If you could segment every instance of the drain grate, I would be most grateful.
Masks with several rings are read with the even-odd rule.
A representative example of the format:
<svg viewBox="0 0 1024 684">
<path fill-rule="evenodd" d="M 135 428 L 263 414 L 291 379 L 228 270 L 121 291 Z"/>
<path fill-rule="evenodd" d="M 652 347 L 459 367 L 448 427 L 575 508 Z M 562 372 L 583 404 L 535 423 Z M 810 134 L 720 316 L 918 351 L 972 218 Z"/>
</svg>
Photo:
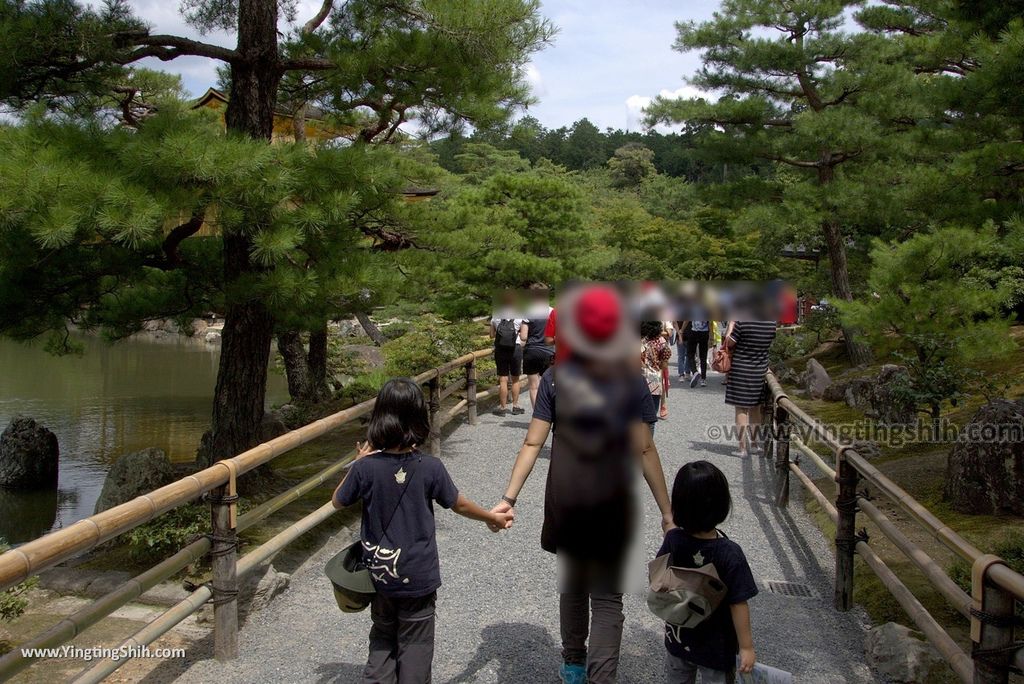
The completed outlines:
<svg viewBox="0 0 1024 684">
<path fill-rule="evenodd" d="M 766 581 L 767 589 L 772 593 L 794 598 L 815 598 L 814 594 L 808 585 L 800 583 L 781 581 Z"/>
</svg>

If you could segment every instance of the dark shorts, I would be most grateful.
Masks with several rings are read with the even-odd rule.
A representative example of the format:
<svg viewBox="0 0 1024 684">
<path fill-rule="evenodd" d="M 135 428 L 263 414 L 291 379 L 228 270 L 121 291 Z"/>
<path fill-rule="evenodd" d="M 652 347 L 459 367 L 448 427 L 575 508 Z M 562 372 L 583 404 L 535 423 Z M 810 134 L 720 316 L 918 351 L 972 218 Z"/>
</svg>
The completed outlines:
<svg viewBox="0 0 1024 684">
<path fill-rule="evenodd" d="M 517 378 L 522 374 L 523 366 L 523 353 L 521 344 L 510 348 L 494 346 L 494 357 L 497 370 L 497 375 L 500 377 L 513 376 Z"/>
<path fill-rule="evenodd" d="M 528 375 L 539 375 L 544 373 L 551 364 L 554 355 L 549 351 L 543 348 L 537 347 L 528 347 L 524 350 L 523 357 L 523 370 Z"/>
</svg>

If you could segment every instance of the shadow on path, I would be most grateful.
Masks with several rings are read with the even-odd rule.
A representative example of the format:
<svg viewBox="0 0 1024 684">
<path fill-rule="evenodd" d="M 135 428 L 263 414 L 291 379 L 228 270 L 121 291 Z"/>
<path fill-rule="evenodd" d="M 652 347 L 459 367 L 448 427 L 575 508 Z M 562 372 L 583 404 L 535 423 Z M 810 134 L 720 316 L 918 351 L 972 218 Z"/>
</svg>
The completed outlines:
<svg viewBox="0 0 1024 684">
<path fill-rule="evenodd" d="M 486 626 L 481 632 L 481 642 L 472 658 L 460 673 L 448 680 L 447 684 L 460 684 L 477 681 L 485 668 L 493 668 L 494 676 L 486 676 L 485 681 L 510 682 L 538 682 L 540 673 L 549 672 L 554 673 L 560 658 L 560 648 L 546 628 L 528 623 L 502 623 Z"/>
</svg>

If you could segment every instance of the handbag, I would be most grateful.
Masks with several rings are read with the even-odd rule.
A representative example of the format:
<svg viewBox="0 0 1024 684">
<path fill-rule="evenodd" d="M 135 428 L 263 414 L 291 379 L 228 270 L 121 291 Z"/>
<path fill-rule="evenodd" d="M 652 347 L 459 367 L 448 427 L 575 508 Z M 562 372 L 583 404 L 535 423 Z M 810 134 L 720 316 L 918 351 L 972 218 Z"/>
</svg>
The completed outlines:
<svg viewBox="0 0 1024 684">
<path fill-rule="evenodd" d="M 727 373 L 731 370 L 733 351 L 727 348 L 723 345 L 716 350 L 713 355 L 711 365 L 712 369 L 721 373 Z"/>
<path fill-rule="evenodd" d="M 647 598 L 648 607 L 657 616 L 669 624 L 685 628 L 693 628 L 709 617 L 719 606 L 727 594 L 727 588 L 720 578 L 713 564 L 708 563 L 698 569 L 670 566 L 671 553 L 666 553 L 649 562 L 649 578 L 650 586 Z"/>
<path fill-rule="evenodd" d="M 349 543 L 326 563 L 324 571 L 332 585 L 335 599 L 340 611 L 348 613 L 360 612 L 370 604 L 376 592 L 369 570 L 364 561 L 364 544 L 361 537 Z M 400 507 L 416 469 L 410 468 L 405 485 L 397 503 L 382 532 L 381 541 L 385 539 L 392 522 Z"/>
</svg>

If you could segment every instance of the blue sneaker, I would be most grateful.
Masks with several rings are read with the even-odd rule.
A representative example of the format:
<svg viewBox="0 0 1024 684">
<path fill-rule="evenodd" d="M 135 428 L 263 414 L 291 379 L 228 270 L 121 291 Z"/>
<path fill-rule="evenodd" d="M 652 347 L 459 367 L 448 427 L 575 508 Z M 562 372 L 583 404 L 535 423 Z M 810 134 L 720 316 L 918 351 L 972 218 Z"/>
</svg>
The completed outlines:
<svg viewBox="0 0 1024 684">
<path fill-rule="evenodd" d="M 587 675 L 585 666 L 580 664 L 562 663 L 560 670 L 560 677 L 562 684 L 587 684 Z"/>
</svg>

